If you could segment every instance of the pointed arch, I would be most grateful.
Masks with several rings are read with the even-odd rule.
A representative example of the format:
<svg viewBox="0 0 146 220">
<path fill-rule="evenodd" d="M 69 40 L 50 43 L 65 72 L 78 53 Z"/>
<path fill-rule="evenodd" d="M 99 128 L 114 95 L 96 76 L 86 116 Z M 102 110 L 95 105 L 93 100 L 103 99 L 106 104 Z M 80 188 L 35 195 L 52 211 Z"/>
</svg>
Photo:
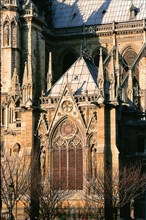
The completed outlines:
<svg viewBox="0 0 146 220">
<path fill-rule="evenodd" d="M 92 60 L 94 64 L 98 67 L 99 67 L 99 63 L 100 51 L 100 47 L 99 47 L 95 48 L 95 49 L 92 53 Z M 104 61 L 107 55 L 107 53 L 105 49 L 105 48 L 102 47 L 102 53 L 103 59 Z"/>
<path fill-rule="evenodd" d="M 19 41 L 19 35 L 18 28 L 18 24 L 15 19 L 12 19 L 11 24 L 11 44 L 13 48 L 16 48 L 17 46 L 17 41 Z"/>
<path fill-rule="evenodd" d="M 8 16 L 7 16 L 3 24 L 3 44 L 4 48 L 5 46 L 9 46 L 10 44 L 10 20 Z"/>
<path fill-rule="evenodd" d="M 122 86 L 122 100 L 126 102 L 128 102 L 129 98 L 128 98 L 129 96 L 135 106 L 138 107 L 139 107 L 139 94 L 140 90 L 139 81 L 139 63 L 135 63 L 137 64 L 133 66 L 134 63 L 137 58 L 138 54 L 136 48 L 132 45 L 126 45 L 126 46 L 122 51 L 122 59 L 121 74 L 121 78 L 124 82 Z M 130 89 L 127 82 L 131 79 L 128 76 L 130 72 L 131 69 L 132 82 L 131 87 Z"/>
<path fill-rule="evenodd" d="M 130 67 L 132 67 L 133 64 L 137 57 L 137 53 L 135 49 L 130 45 L 128 45 L 122 52 L 122 59 L 123 57 L 122 61 L 123 63 L 122 78 L 124 78 L 126 74 Z M 139 81 L 139 69 L 138 64 L 137 64 L 134 69 L 133 72 L 133 78 L 135 75 L 136 80 Z"/>
<path fill-rule="evenodd" d="M 70 118 L 66 117 L 65 117 L 56 124 L 55 129 L 53 129 L 52 134 L 50 139 L 51 149 L 51 159 L 52 157 L 51 166 L 51 172 L 53 176 L 53 184 L 55 188 L 67 189 L 72 190 L 82 190 L 83 188 L 83 145 L 83 138 L 81 130 L 76 122 Z"/>
<path fill-rule="evenodd" d="M 17 155 L 20 151 L 21 147 L 19 143 L 17 143 L 13 146 L 12 150 L 14 154 L 15 152 Z"/>
<path fill-rule="evenodd" d="M 67 68 L 68 70 L 70 66 L 77 60 L 77 56 L 75 52 L 72 50 L 70 50 L 64 54 L 63 59 L 63 73 L 67 71 Z"/>
</svg>

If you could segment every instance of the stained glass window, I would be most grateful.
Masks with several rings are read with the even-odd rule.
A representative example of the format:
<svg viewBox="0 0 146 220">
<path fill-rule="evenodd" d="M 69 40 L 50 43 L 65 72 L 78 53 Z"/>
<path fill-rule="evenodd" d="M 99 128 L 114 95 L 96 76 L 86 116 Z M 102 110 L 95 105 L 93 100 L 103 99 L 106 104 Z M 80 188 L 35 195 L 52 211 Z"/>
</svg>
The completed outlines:
<svg viewBox="0 0 146 220">
<path fill-rule="evenodd" d="M 57 129 L 58 131 L 54 132 L 53 145 L 52 155 L 53 165 L 53 180 L 54 186 L 55 188 L 74 190 L 81 190 L 83 187 L 83 151 L 81 139 L 81 135 L 79 131 L 79 130 L 74 123 L 69 120 L 65 120 L 59 125 Z"/>
</svg>

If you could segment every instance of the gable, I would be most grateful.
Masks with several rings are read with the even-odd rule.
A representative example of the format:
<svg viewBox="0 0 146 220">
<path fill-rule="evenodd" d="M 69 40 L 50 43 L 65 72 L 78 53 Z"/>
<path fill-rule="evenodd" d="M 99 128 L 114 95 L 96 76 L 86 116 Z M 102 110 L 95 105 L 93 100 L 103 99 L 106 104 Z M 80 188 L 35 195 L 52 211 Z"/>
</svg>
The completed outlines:
<svg viewBox="0 0 146 220">
<path fill-rule="evenodd" d="M 89 95 L 96 94 L 98 94 L 97 79 L 97 69 L 95 65 L 89 60 L 85 59 L 82 57 L 77 60 L 65 73 L 54 85 L 52 88 L 48 93 L 48 95 L 53 96 L 61 96 L 59 95 L 63 93 L 64 87 L 66 83 L 66 75 L 68 79 L 68 83 L 72 91 L 73 95 L 81 95 L 86 93 L 87 91 Z"/>
</svg>

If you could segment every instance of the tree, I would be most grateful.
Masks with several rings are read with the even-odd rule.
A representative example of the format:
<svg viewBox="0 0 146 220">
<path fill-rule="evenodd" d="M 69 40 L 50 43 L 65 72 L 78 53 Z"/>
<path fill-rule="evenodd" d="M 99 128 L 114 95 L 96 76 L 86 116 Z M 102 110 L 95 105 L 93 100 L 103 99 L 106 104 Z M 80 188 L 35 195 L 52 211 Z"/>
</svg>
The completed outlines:
<svg viewBox="0 0 146 220">
<path fill-rule="evenodd" d="M 54 219 L 59 213 L 59 209 L 63 209 L 60 206 L 64 200 L 65 200 L 67 195 L 69 194 L 67 190 L 63 190 L 58 186 L 57 188 L 55 183 L 55 188 L 48 173 L 46 171 L 45 179 L 42 180 L 38 182 L 38 183 L 36 186 L 39 199 L 39 207 L 40 218 L 43 219 Z"/>
<path fill-rule="evenodd" d="M 31 206 L 31 198 L 32 196 L 36 203 L 38 203 L 39 215 L 39 219 L 53 219 L 57 216 L 61 216 L 65 214 L 66 210 L 62 207 L 63 202 L 66 201 L 67 197 L 69 193 L 67 189 L 63 190 L 61 186 L 60 187 L 57 183 L 53 183 L 48 172 L 46 170 L 45 174 L 45 178 L 43 175 L 42 177 L 42 172 L 40 171 L 38 163 L 37 162 L 38 167 L 37 168 L 35 163 L 34 169 L 30 172 L 33 173 L 33 177 L 31 179 L 31 186 L 28 191 L 28 192 L 25 196 L 25 200 L 20 200 L 23 202 L 24 208 L 25 213 L 31 218 L 32 216 L 31 211 L 32 213 Z M 34 218 L 34 214 L 33 212 L 33 216 Z"/>
<path fill-rule="evenodd" d="M 19 202 L 23 200 L 23 202 L 28 195 L 30 190 L 31 182 L 31 168 L 30 157 L 23 155 L 19 153 L 17 154 L 12 155 L 14 156 L 9 156 L 5 153 L 2 158 L 1 171 L 2 184 L 1 191 L 2 201 L 6 206 L 9 211 L 10 219 L 13 219 L 13 209 L 15 205 Z"/>
<path fill-rule="evenodd" d="M 118 169 L 112 170 L 109 167 L 104 174 L 103 170 L 98 169 L 96 178 L 92 178 L 87 180 L 87 185 L 88 193 L 87 200 L 90 205 L 90 207 L 93 207 L 96 203 L 98 207 L 103 207 L 108 206 L 108 212 L 112 211 L 111 212 L 111 217 L 112 215 L 115 220 L 119 217 L 120 209 L 122 208 L 129 203 L 130 203 L 144 193 L 146 185 L 146 175 L 142 173 L 142 166 L 138 164 L 134 165 L 130 164 L 130 165 L 121 166 L 120 171 Z M 110 217 L 107 218 L 110 219 Z"/>
</svg>

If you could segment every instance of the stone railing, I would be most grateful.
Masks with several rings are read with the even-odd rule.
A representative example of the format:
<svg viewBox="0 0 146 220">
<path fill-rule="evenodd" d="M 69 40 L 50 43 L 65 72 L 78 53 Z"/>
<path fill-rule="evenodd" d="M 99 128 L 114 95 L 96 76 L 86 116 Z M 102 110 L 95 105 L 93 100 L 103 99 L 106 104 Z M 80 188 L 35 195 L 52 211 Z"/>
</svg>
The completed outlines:
<svg viewBox="0 0 146 220">
<path fill-rule="evenodd" d="M 91 34 L 89 35 L 94 34 L 99 35 L 105 33 L 103 34 L 110 33 L 117 33 L 123 31 L 133 31 L 144 30 L 146 27 L 146 20 L 144 19 L 142 20 L 132 21 L 122 22 L 118 22 L 120 23 L 115 22 L 107 24 L 93 25 L 95 26 L 88 26 L 84 25 L 79 27 L 63 28 L 53 28 L 51 31 L 53 35 L 54 33 L 57 37 L 58 35 L 61 36 L 72 35 Z"/>
<path fill-rule="evenodd" d="M 94 94 L 96 95 L 75 95 L 74 97 L 77 103 L 82 103 L 88 101 L 88 102 L 92 102 L 97 101 L 98 95 Z M 60 98 L 59 97 L 55 97 L 47 96 L 49 97 L 42 96 L 40 99 L 40 101 L 41 105 L 45 105 L 49 104 L 48 105 L 52 104 L 56 104 L 58 103 Z"/>
</svg>

